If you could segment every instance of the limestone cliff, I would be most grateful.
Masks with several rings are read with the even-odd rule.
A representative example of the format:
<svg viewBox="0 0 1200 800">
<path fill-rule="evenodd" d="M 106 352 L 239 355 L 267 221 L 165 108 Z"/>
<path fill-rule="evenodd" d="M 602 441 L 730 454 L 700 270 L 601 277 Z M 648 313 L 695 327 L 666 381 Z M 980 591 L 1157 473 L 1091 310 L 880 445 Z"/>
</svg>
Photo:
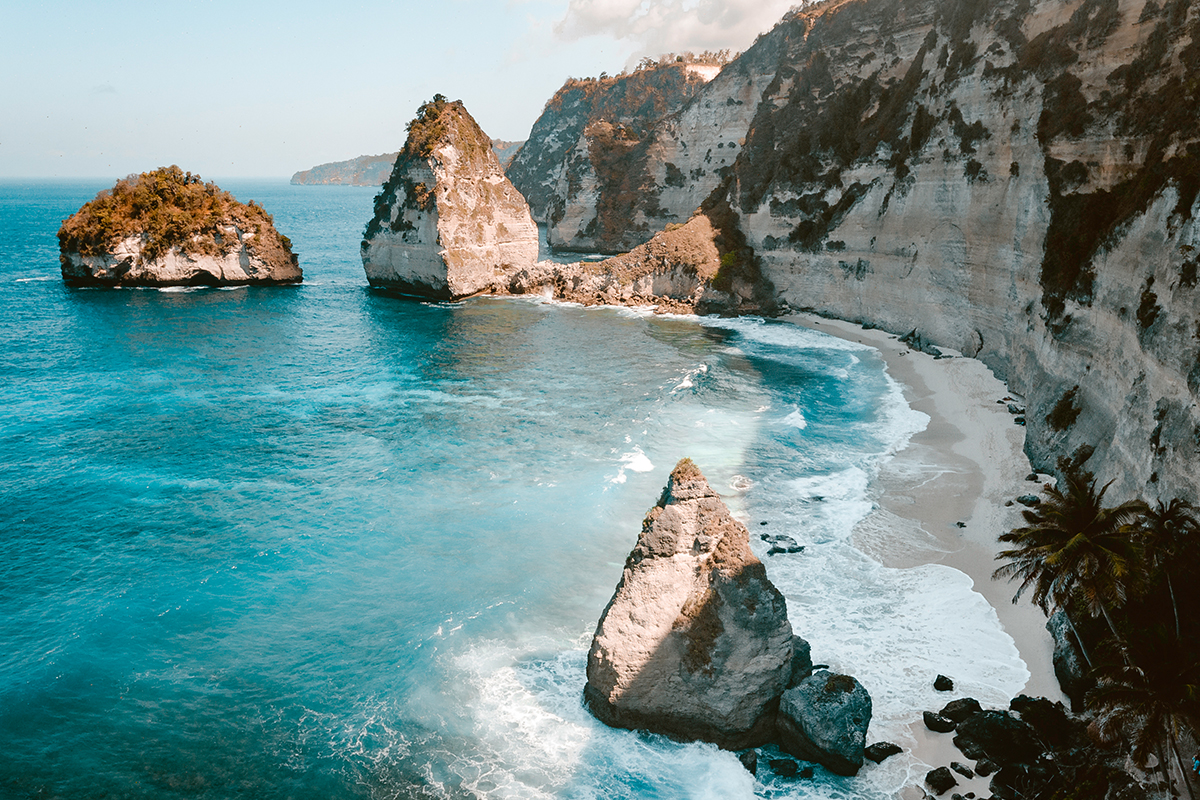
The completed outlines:
<svg viewBox="0 0 1200 800">
<path fill-rule="evenodd" d="M 1200 241 L 1196 220 L 1200 157 L 1200 6 L 1179 0 L 831 0 L 791 13 L 688 102 L 628 148 L 641 154 L 648 196 L 612 212 L 637 231 L 650 219 L 637 209 L 654 200 L 660 224 L 715 186 L 708 202 L 726 201 L 778 302 L 903 333 L 918 328 L 924 340 L 980 357 L 1027 399 L 1030 456 L 1043 469 L 1065 456 L 1083 462 L 1104 482 L 1115 480 L 1111 496 L 1144 494 L 1199 499 L 1194 478 L 1200 447 Z M 736 156 L 723 170 L 709 162 L 733 143 Z"/>
<path fill-rule="evenodd" d="M 1115 478 L 1113 496 L 1160 493 L 1196 498 L 1195 465 L 1200 439 L 1200 316 L 1197 312 L 1195 203 L 1200 181 L 1200 106 L 1200 7 L 1182 0 L 1016 0 L 1009 2 L 840 0 L 794 14 L 775 31 L 786 39 L 775 80 L 758 111 L 726 191 L 766 275 L 791 304 L 900 331 L 919 328 L 925 339 L 981 357 L 1027 398 L 1030 454 L 1044 468 L 1063 455 L 1086 461 L 1103 482 Z"/>
<path fill-rule="evenodd" d="M 681 213 L 664 211 L 654 201 L 654 177 L 646 171 L 648 139 L 657 124 L 683 106 L 710 79 L 713 70 L 680 61 L 670 60 L 619 76 L 568 80 L 549 102 L 507 170 L 509 177 L 528 200 L 536 218 L 546 222 L 550 246 L 563 251 L 620 253 L 648 240 L 653 233 L 673 221 L 684 222 L 700 203 L 694 202 Z M 671 183 L 684 186 L 682 174 L 671 173 Z"/>
<path fill-rule="evenodd" d="M 783 597 L 767 577 L 763 565 L 751 552 L 746 528 L 730 516 L 729 511 L 692 462 L 685 458 L 676 466 L 658 504 L 648 514 L 615 593 L 599 622 L 588 658 L 585 697 L 594 714 L 610 725 L 646 729 L 685 739 L 704 739 L 732 749 L 761 744 L 773 737 L 777 702 L 792 676 L 793 638 Z"/>
<path fill-rule="evenodd" d="M 204 183 L 199 177 L 173 166 L 122 179 L 110 190 L 103 191 L 63 223 L 58 233 L 62 277 L 67 283 L 122 286 L 273 284 L 301 282 L 303 276 L 289 239 L 276 231 L 271 216 L 253 201 L 244 205 L 212 183 Z"/>
<path fill-rule="evenodd" d="M 538 255 L 538 233 L 525 201 L 505 177 L 488 138 L 458 101 L 449 102 L 439 95 L 422 106 L 409 128 L 409 136 L 396 161 L 391 176 L 375 200 L 375 214 L 366 229 L 360 250 L 369 284 L 409 294 L 449 299 L 472 295 L 491 288 L 499 273 L 533 265 Z"/>
</svg>

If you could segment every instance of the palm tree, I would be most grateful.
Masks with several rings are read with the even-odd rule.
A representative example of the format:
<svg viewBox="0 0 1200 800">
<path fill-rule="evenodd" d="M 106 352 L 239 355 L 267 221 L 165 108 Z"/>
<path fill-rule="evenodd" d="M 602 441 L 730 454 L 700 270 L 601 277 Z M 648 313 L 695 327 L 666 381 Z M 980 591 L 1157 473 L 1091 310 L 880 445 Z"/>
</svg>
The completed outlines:
<svg viewBox="0 0 1200 800">
<path fill-rule="evenodd" d="M 1138 543 L 1134 535 L 1134 525 L 1147 508 L 1142 501 L 1128 501 L 1112 508 L 1102 505 L 1108 484 L 1098 490 L 1092 473 L 1068 468 L 1062 477 L 1061 488 L 1046 486 L 1047 498 L 1037 506 L 1022 511 L 1027 525 L 1000 535 L 999 541 L 1016 545 L 1011 549 L 1002 551 L 995 558 L 1009 561 L 994 572 L 993 578 L 1020 578 L 1022 582 L 1013 598 L 1015 604 L 1027 589 L 1033 588 L 1032 600 L 1047 614 L 1051 605 L 1069 612 L 1070 600 L 1076 595 L 1092 617 L 1103 615 L 1128 662 L 1127 650 L 1110 613 L 1110 608 L 1123 606 L 1127 597 L 1140 586 Z"/>
<path fill-rule="evenodd" d="M 1196 508 L 1186 501 L 1177 498 L 1167 502 L 1160 501 L 1145 510 L 1139 531 L 1149 566 L 1157 573 L 1161 571 L 1166 580 L 1175 620 L 1175 636 L 1178 641 L 1181 637 L 1180 616 L 1169 564 L 1179 557 L 1189 542 L 1200 541 L 1200 522 L 1196 515 Z"/>
<path fill-rule="evenodd" d="M 1200 664 L 1177 639 L 1172 641 L 1160 628 L 1154 657 L 1144 669 L 1126 665 L 1102 675 L 1096 688 L 1089 693 L 1088 704 L 1095 714 L 1093 728 L 1103 741 L 1111 741 L 1119 734 L 1129 742 L 1135 762 L 1144 769 L 1151 752 L 1155 752 L 1171 789 L 1171 781 L 1163 745 L 1168 745 L 1183 775 L 1183 781 L 1190 797 L 1195 800 L 1189 777 L 1189 768 L 1179 751 L 1179 740 L 1185 731 L 1200 732 Z"/>
</svg>

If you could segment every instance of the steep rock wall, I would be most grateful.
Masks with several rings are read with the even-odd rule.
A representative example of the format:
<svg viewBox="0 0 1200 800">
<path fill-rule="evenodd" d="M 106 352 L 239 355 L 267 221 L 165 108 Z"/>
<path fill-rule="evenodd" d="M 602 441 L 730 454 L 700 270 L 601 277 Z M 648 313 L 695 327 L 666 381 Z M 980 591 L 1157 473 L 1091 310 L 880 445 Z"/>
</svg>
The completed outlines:
<svg viewBox="0 0 1200 800">
<path fill-rule="evenodd" d="M 669 221 L 686 219 L 699 203 L 693 203 L 681 216 L 659 210 L 654 178 L 647 170 L 648 137 L 663 118 L 675 113 L 704 87 L 712 72 L 681 61 L 656 65 L 619 76 L 568 80 L 549 102 L 507 170 L 508 177 L 527 199 L 535 217 L 548 223 L 548 240 L 556 250 L 619 253 L 646 241 Z"/>
<path fill-rule="evenodd" d="M 422 106 L 409 128 L 409 137 L 394 166 L 393 173 L 375 200 L 375 215 L 368 225 L 360 248 L 365 270 L 370 285 L 410 294 L 449 299 L 463 297 L 489 290 L 500 273 L 532 266 L 538 255 L 538 232 L 523 198 L 504 176 L 491 142 L 459 102 L 448 102 L 440 96 Z"/>
<path fill-rule="evenodd" d="M 1200 126 L 1195 70 L 1200 60 L 1200 10 L 1181 0 L 1161 6 L 1141 0 L 1055 0 L 1008 2 L 850 0 L 823 4 L 784 20 L 786 47 L 726 190 L 766 275 L 789 304 L 902 332 L 918 328 L 925 339 L 980 357 L 1027 397 L 1030 455 L 1044 468 L 1067 456 L 1114 483 L 1113 495 L 1197 496 L 1193 477 L 1200 443 L 1200 317 L 1197 313 L 1195 224 Z"/>
</svg>

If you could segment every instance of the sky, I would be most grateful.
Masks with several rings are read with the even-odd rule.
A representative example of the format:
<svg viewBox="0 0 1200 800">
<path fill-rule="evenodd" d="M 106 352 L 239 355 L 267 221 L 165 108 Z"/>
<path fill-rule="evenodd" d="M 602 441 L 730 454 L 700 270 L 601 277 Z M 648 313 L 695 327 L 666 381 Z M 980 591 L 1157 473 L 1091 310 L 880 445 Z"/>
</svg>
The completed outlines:
<svg viewBox="0 0 1200 800">
<path fill-rule="evenodd" d="M 321 163 L 398 150 L 417 107 L 437 93 L 461 100 L 490 137 L 523 141 L 544 106 L 566 78 L 614 74 L 645 56 L 688 50 L 744 49 L 781 18 L 797 0 L 410 0 L 351 2 L 224 0 L 76 1 L 5 0 L 0 29 L 0 178 L 79 177 L 117 178 L 171 164 L 206 177 L 283 177 Z"/>
</svg>

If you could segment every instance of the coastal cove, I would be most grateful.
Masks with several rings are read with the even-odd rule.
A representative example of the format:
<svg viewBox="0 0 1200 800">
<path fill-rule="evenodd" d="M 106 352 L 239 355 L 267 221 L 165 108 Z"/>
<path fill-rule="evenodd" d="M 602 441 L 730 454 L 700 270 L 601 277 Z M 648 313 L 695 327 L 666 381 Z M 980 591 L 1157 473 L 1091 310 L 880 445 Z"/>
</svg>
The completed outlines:
<svg viewBox="0 0 1200 800">
<path fill-rule="evenodd" d="M 1057 698 L 1040 611 L 1007 603 L 1013 587 L 989 581 L 996 535 L 1019 518 L 1004 500 L 1034 487 L 1002 386 L 978 361 L 913 353 L 886 334 L 807 316 L 781 321 L 655 316 L 647 309 L 587 308 L 532 299 L 486 298 L 443 304 L 405 301 L 368 290 L 357 251 L 375 189 L 222 179 L 223 188 L 268 207 L 304 263 L 305 284 L 278 288 L 75 290 L 60 285 L 54 229 L 100 186 L 80 183 L 0 184 L 5 249 L 0 257 L 0 393 L 10 412 L 0 427 L 4 484 L 0 550 L 0 737 L 13 744 L 0 786 L 19 795 L 166 797 L 670 797 L 888 798 L 919 784 L 949 743 L 924 732 L 919 714 L 950 699 L 932 690 L 934 674 L 952 675 L 959 693 L 999 707 L 1022 690 Z M 730 752 L 604 727 L 581 706 L 585 649 L 642 520 L 680 457 L 692 457 L 742 521 L 816 661 L 855 674 L 871 692 L 876 710 L 868 741 L 892 740 L 906 751 L 849 779 L 819 771 L 810 782 L 749 775 Z M 792 535 L 804 552 L 770 555 L 762 533 Z"/>
</svg>

